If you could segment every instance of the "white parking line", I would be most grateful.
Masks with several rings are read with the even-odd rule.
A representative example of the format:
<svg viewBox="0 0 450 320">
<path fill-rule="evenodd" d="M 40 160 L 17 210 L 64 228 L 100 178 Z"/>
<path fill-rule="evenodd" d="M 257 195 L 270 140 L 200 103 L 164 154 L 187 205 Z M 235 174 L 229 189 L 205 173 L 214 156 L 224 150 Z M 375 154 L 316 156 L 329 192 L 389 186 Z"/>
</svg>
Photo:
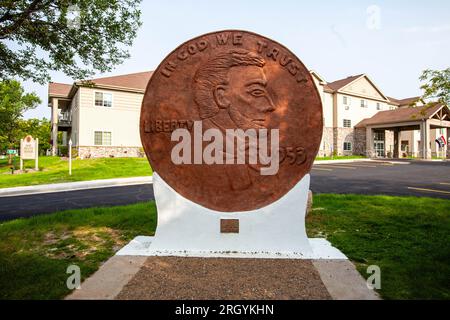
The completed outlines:
<svg viewBox="0 0 450 320">
<path fill-rule="evenodd" d="M 445 182 L 441 182 L 440 184 L 445 185 L 450 185 L 450 183 Z"/>
<path fill-rule="evenodd" d="M 317 168 L 313 167 L 312 170 L 327 171 L 334 171 L 332 169 L 322 168 Z"/>
<path fill-rule="evenodd" d="M 334 169 L 336 168 L 351 169 L 358 169 L 355 167 L 345 166 L 341 166 L 335 165 L 333 166 L 329 165 L 328 165 L 324 168 L 330 168 L 330 167 Z M 321 165 L 321 169 L 323 166 L 325 165 Z"/>
<path fill-rule="evenodd" d="M 373 168 L 377 168 L 377 166 L 371 165 L 355 164 L 351 164 L 352 167 L 364 167 Z M 339 166 L 338 164 L 337 166 Z"/>
<path fill-rule="evenodd" d="M 409 189 L 428 192 L 442 193 L 446 194 L 450 194 L 450 191 L 440 190 L 430 189 L 424 188 L 408 187 L 407 188 Z"/>
</svg>

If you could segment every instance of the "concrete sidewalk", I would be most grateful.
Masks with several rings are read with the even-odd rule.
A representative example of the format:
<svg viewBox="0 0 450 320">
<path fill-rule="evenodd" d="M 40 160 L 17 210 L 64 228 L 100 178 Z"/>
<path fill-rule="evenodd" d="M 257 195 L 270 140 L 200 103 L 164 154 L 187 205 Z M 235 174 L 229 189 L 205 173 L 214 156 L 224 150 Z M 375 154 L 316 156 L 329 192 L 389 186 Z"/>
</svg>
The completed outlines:
<svg viewBox="0 0 450 320">
<path fill-rule="evenodd" d="M 112 179 L 108 179 L 85 181 L 62 183 L 28 186 L 8 188 L 0 188 L 0 197 L 4 197 L 28 195 L 37 194 L 58 192 L 91 189 L 110 187 L 135 185 L 146 184 L 151 184 L 153 176 L 147 176 L 143 177 L 120 178 Z"/>
</svg>

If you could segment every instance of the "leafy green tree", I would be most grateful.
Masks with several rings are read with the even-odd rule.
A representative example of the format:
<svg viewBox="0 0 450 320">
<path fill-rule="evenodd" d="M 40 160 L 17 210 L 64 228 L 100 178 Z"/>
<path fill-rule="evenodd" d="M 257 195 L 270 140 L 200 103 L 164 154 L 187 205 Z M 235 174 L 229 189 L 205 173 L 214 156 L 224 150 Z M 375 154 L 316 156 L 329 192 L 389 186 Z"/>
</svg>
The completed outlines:
<svg viewBox="0 0 450 320">
<path fill-rule="evenodd" d="M 42 119 L 38 119 L 32 118 L 34 119 L 20 120 L 19 123 L 19 134 L 18 139 L 15 143 L 15 147 L 20 147 L 20 138 L 24 138 L 27 135 L 31 135 L 35 138 L 39 138 L 39 151 L 41 155 L 44 155 L 46 150 L 50 149 L 51 147 L 50 141 L 51 137 L 51 122 L 45 118 L 41 120 Z"/>
<path fill-rule="evenodd" d="M 431 69 L 424 70 L 422 74 L 419 79 L 426 82 L 420 87 L 424 92 L 421 98 L 424 100 L 432 100 L 435 102 L 439 102 L 450 106 L 450 68 L 442 70 L 429 70 Z"/>
<path fill-rule="evenodd" d="M 0 80 L 16 77 L 27 79 L 43 84 L 49 81 L 49 70 L 62 71 L 67 75 L 75 79 L 83 79 L 91 75 L 96 71 L 104 72 L 111 70 L 113 66 L 120 63 L 130 55 L 125 47 L 131 45 L 141 24 L 140 17 L 141 13 L 139 9 L 140 0 L 5 0 L 1 0 L 0 5 Z"/>
<path fill-rule="evenodd" d="M 19 82 L 15 80 L 8 80 L 0 82 L 0 146 L 2 151 L 6 148 L 13 148 L 17 142 L 21 137 L 20 124 L 23 113 L 30 109 L 34 109 L 41 101 L 39 97 L 34 93 L 25 93 L 24 90 Z"/>
</svg>

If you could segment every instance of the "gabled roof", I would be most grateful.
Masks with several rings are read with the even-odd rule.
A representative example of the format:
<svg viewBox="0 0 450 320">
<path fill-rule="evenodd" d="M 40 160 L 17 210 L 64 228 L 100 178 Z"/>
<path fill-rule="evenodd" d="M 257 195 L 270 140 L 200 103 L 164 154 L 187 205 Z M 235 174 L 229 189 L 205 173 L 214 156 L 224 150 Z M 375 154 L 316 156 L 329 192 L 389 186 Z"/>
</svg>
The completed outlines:
<svg viewBox="0 0 450 320">
<path fill-rule="evenodd" d="M 329 83 L 326 85 L 330 88 L 335 92 L 339 91 L 343 89 L 347 86 L 361 78 L 366 78 L 366 79 L 375 89 L 381 96 L 384 100 L 388 101 L 389 100 L 383 93 L 375 84 L 366 74 L 361 74 L 353 76 L 352 76 Z"/>
<path fill-rule="evenodd" d="M 325 84 L 324 87 L 324 92 L 330 93 L 334 93 L 334 90 L 327 85 L 329 84 Z"/>
<path fill-rule="evenodd" d="M 122 75 L 92 79 L 87 81 L 96 85 L 97 86 L 104 86 L 122 88 L 128 88 L 132 89 L 145 90 L 148 82 L 153 72 L 154 71 L 145 71 L 147 72 L 142 72 Z M 76 83 L 81 86 L 84 82 L 80 81 Z"/>
<path fill-rule="evenodd" d="M 59 97 L 68 98 L 72 85 L 70 84 L 58 83 L 54 82 L 50 82 L 49 85 L 48 90 L 49 98 L 50 96 L 55 97 Z"/>
<path fill-rule="evenodd" d="M 419 96 L 415 97 L 413 97 L 402 99 L 397 99 L 390 97 L 387 98 L 392 102 L 392 103 L 397 105 L 400 106 L 410 105 L 415 102 L 419 101 L 422 98 Z"/>
<path fill-rule="evenodd" d="M 317 78 L 320 84 L 324 85 L 325 83 L 326 85 L 326 82 L 324 78 L 315 71 L 314 70 L 310 70 L 311 75 Z"/>
<path fill-rule="evenodd" d="M 106 88 L 115 90 L 130 91 L 144 92 L 145 89 L 150 78 L 154 71 L 145 71 L 147 72 L 132 73 L 123 75 L 99 78 L 87 80 L 78 81 L 73 84 L 57 83 L 50 82 L 48 92 L 49 98 L 55 97 L 56 98 L 71 98 L 75 93 L 79 86 L 93 86 L 101 88 Z"/>
<path fill-rule="evenodd" d="M 341 89 L 352 82 L 361 77 L 365 75 L 363 74 L 359 74 L 361 75 L 350 76 L 346 78 L 327 83 L 327 86 L 334 91 L 337 91 Z"/>
<path fill-rule="evenodd" d="M 364 119 L 358 123 L 355 127 L 364 127 L 370 125 L 389 124 L 387 123 L 407 122 L 428 119 L 432 117 L 439 110 L 444 107 L 448 109 L 448 107 L 440 103 L 435 103 L 433 104 L 427 105 L 419 107 L 397 108 L 398 109 L 384 111 L 380 111 L 370 118 Z"/>
</svg>

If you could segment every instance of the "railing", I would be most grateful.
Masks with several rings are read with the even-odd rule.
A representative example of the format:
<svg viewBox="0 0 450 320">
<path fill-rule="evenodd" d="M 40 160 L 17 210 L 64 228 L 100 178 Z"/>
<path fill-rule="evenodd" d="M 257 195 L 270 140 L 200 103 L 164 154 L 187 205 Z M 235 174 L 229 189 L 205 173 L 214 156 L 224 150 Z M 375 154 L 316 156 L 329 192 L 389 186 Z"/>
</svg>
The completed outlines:
<svg viewBox="0 0 450 320">
<path fill-rule="evenodd" d="M 66 112 L 59 114 L 58 119 L 58 125 L 61 126 L 71 126 L 71 113 L 69 112 Z"/>
</svg>

